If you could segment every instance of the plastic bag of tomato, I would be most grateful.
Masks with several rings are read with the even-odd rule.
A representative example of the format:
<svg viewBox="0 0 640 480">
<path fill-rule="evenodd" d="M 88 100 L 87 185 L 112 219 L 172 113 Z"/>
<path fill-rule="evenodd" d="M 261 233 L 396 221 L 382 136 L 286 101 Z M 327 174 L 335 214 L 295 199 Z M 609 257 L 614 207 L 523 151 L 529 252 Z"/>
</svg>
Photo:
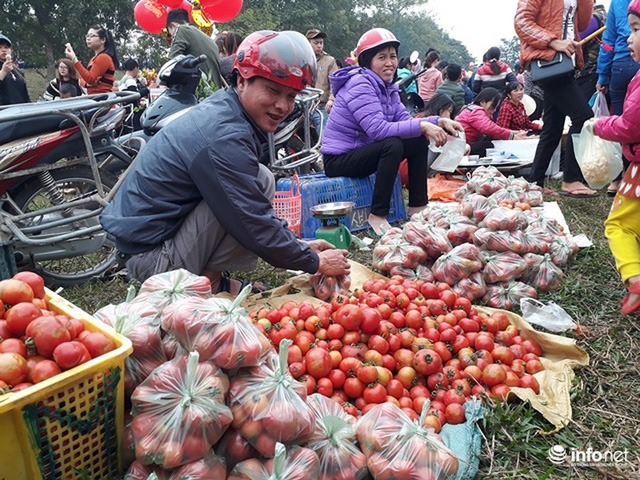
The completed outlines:
<svg viewBox="0 0 640 480">
<path fill-rule="evenodd" d="M 115 342 L 103 333 L 86 331 L 83 322 L 49 310 L 45 298 L 44 281 L 39 275 L 29 272 L 20 272 L 11 279 L 0 281 L 0 311 L 4 319 L 0 319 L 0 395 L 13 391 L 20 391 L 57 375 L 116 349 Z"/>
<path fill-rule="evenodd" d="M 124 480 L 221 480 L 225 479 L 226 475 L 225 459 L 211 451 L 203 458 L 186 464 L 172 471 L 168 471 L 157 466 L 151 466 L 145 465 L 138 461 L 135 461 L 124 476 Z"/>
<path fill-rule="evenodd" d="M 275 452 L 274 458 L 264 461 L 264 462 L 257 459 L 251 459 L 240 463 L 234 467 L 227 479 L 228 480 L 313 480 L 318 478 L 319 458 L 311 449 L 294 446 L 287 451 L 283 444 L 277 443 L 274 448 Z"/>
</svg>

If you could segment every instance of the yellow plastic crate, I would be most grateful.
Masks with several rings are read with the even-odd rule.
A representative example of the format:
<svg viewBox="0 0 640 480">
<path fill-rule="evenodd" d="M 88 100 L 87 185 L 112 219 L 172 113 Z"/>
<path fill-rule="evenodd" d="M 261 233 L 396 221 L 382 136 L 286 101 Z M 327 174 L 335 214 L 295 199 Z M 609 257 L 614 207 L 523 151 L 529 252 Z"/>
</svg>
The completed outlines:
<svg viewBox="0 0 640 480">
<path fill-rule="evenodd" d="M 120 447 L 124 426 L 124 360 L 132 351 L 131 341 L 94 319 L 90 315 L 48 289 L 46 299 L 51 310 L 83 321 L 87 330 L 101 332 L 113 339 L 117 346 L 116 350 L 33 386 L 29 389 L 0 397 L 0 480 L 98 480 L 115 478 L 120 470 Z"/>
</svg>

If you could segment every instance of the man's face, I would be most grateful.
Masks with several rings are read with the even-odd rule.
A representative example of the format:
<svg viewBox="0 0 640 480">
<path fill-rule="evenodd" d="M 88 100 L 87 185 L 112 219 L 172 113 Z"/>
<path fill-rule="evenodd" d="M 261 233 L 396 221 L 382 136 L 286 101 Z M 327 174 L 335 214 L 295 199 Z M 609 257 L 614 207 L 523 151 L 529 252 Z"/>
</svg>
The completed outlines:
<svg viewBox="0 0 640 480">
<path fill-rule="evenodd" d="M 323 52 L 324 46 L 324 39 L 322 38 L 314 38 L 316 39 L 311 39 L 310 42 L 316 56 L 316 57 L 320 56 Z"/>
<path fill-rule="evenodd" d="M 292 111 L 294 107 L 295 98 L 298 91 L 275 82 L 261 77 L 254 77 L 252 82 L 239 76 L 238 82 L 236 87 L 240 101 L 244 109 L 256 125 L 264 132 L 274 132 L 278 126 Z"/>
<path fill-rule="evenodd" d="M 4 43 L 0 43 L 0 61 L 4 62 L 6 59 L 7 55 L 12 56 L 12 50 L 10 46 L 6 43 L 2 42 Z"/>
<path fill-rule="evenodd" d="M 175 34 L 178 24 L 174 22 L 172 22 L 168 27 L 167 29 L 170 36 L 171 35 L 172 37 L 176 35 Z"/>
</svg>

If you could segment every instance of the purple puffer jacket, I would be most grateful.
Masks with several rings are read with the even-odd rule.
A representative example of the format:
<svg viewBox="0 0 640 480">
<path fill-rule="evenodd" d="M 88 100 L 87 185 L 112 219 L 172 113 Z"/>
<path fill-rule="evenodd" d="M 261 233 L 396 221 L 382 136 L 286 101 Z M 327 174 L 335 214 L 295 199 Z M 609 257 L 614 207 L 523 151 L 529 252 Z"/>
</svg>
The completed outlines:
<svg viewBox="0 0 640 480">
<path fill-rule="evenodd" d="M 380 77 L 370 69 L 355 66 L 341 69 L 330 75 L 330 83 L 335 100 L 323 135 L 321 153 L 332 155 L 339 155 L 369 144 L 391 137 L 408 138 L 421 136 L 420 123 L 426 119 L 412 119 L 400 101 L 398 86 L 386 85 Z M 437 124 L 437 117 L 429 117 L 429 122 Z"/>
</svg>

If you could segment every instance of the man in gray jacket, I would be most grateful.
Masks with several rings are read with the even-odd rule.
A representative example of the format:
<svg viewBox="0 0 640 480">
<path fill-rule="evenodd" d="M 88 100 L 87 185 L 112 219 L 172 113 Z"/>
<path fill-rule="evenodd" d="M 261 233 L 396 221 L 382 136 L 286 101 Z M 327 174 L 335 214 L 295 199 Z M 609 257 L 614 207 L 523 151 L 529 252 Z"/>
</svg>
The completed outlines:
<svg viewBox="0 0 640 480">
<path fill-rule="evenodd" d="M 296 32 L 262 32 L 251 34 L 239 47 L 234 67 L 235 86 L 219 91 L 156 134 L 141 152 L 132 171 L 128 174 L 116 196 L 100 218 L 104 228 L 116 238 L 116 245 L 132 276 L 141 281 L 157 273 L 181 268 L 210 277 L 213 285 L 237 294 L 238 285 L 230 286 L 222 271 L 249 271 L 255 268 L 259 257 L 276 267 L 335 275 L 349 274 L 346 252 L 323 241 L 300 242 L 281 219 L 277 218 L 271 206 L 275 185 L 273 176 L 259 161 L 267 133 L 274 131 L 292 110 L 297 92 L 315 83 L 316 65 L 313 51 L 304 36 Z"/>
</svg>

